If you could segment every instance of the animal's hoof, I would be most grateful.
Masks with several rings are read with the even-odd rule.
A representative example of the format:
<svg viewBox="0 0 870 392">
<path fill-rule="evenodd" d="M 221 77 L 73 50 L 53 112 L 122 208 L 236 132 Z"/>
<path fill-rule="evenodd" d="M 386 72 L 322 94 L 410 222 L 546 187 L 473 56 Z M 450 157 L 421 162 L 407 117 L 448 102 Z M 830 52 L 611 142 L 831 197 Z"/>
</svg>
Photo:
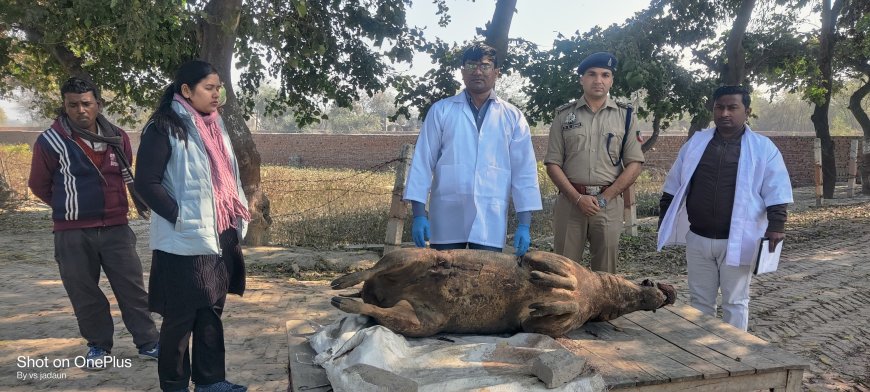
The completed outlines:
<svg viewBox="0 0 870 392">
<path fill-rule="evenodd" d="M 351 313 L 360 314 L 361 310 L 362 303 L 348 298 L 340 297 L 332 297 L 330 301 L 331 305 L 347 313 Z"/>
<path fill-rule="evenodd" d="M 676 299 L 676 294 L 675 289 L 672 285 L 661 283 L 656 283 L 657 288 L 662 291 L 665 295 L 666 299 L 662 306 L 674 304 Z"/>
<path fill-rule="evenodd" d="M 351 273 L 337 278 L 330 283 L 332 289 L 336 290 L 351 287 L 359 283 L 360 281 L 357 273 Z"/>
</svg>

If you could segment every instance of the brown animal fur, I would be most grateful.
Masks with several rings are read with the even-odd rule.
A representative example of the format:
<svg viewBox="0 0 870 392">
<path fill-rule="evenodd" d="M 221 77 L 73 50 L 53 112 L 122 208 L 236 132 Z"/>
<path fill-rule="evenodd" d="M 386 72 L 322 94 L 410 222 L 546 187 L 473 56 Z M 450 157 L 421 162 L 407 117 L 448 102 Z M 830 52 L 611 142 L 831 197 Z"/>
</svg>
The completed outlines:
<svg viewBox="0 0 870 392">
<path fill-rule="evenodd" d="M 346 312 L 371 316 L 380 324 L 398 333 L 411 337 L 426 337 L 440 332 L 485 334 L 524 331 L 560 336 L 590 321 L 606 321 L 637 310 L 653 310 L 674 302 L 675 292 L 672 286 L 645 280 L 640 286 L 616 275 L 592 271 L 562 256 L 546 252 L 529 252 L 521 259 L 507 254 L 473 250 L 438 251 L 429 249 L 412 248 L 393 251 L 386 255 L 372 268 L 343 276 L 331 282 L 334 289 L 344 289 L 365 281 L 360 293 L 363 303 L 346 297 L 332 297 L 332 305 Z"/>
</svg>

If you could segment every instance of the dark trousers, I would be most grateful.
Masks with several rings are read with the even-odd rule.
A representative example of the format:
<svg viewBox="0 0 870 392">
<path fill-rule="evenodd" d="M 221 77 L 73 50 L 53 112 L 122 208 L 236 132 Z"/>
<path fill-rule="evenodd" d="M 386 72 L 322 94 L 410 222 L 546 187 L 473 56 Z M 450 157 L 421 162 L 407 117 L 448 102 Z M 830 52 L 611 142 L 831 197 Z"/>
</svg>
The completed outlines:
<svg viewBox="0 0 870 392">
<path fill-rule="evenodd" d="M 81 335 L 87 340 L 88 346 L 101 348 L 110 351 L 113 346 L 114 327 L 107 298 L 99 287 L 100 269 L 104 270 L 118 303 L 124 324 L 132 335 L 135 346 L 149 348 L 158 340 L 158 334 L 148 306 L 147 294 L 144 287 L 142 266 L 135 249 L 136 237 L 127 224 L 107 227 L 65 230 L 54 232 L 55 257 L 63 284 L 74 310 Z"/>
<path fill-rule="evenodd" d="M 161 390 L 175 390 L 187 388 L 191 377 L 195 384 L 206 385 L 225 380 L 225 355 L 224 336 L 221 318 L 225 297 L 212 306 L 194 309 L 184 307 L 170 308 L 165 311 L 160 332 L 160 351 L 158 361 L 158 372 Z M 192 334 L 192 366 L 189 347 Z"/>
<path fill-rule="evenodd" d="M 483 250 L 497 252 L 502 252 L 502 248 L 487 246 L 468 242 L 466 243 L 460 243 L 438 244 L 430 244 L 430 248 L 437 250 L 451 250 L 462 249 Z"/>
</svg>

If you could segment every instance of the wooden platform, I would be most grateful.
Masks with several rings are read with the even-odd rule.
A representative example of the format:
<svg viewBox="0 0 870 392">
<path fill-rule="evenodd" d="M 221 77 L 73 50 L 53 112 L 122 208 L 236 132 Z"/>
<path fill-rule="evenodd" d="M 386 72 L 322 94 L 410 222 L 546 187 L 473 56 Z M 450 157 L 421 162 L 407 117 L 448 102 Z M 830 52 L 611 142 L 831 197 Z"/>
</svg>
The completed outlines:
<svg viewBox="0 0 870 392">
<path fill-rule="evenodd" d="M 774 347 L 765 341 L 722 322 L 706 316 L 687 305 L 662 308 L 656 312 L 636 312 L 609 322 L 589 323 L 557 340 L 570 350 L 587 358 L 588 362 L 602 375 L 609 388 L 622 391 L 750 391 L 755 390 L 800 391 L 803 371 L 810 366 L 794 355 Z M 310 363 L 314 352 L 305 340 L 305 334 L 312 332 L 305 321 L 289 320 L 287 324 L 292 391 L 325 391 L 330 389 L 323 369 Z"/>
<path fill-rule="evenodd" d="M 585 357 L 600 373 L 610 388 L 628 391 L 746 391 L 771 389 L 775 391 L 800 391 L 803 371 L 810 366 L 794 355 L 774 347 L 762 339 L 707 316 L 688 306 L 669 306 L 655 312 L 635 312 L 610 322 L 590 323 L 557 340 L 570 350 Z"/>
</svg>

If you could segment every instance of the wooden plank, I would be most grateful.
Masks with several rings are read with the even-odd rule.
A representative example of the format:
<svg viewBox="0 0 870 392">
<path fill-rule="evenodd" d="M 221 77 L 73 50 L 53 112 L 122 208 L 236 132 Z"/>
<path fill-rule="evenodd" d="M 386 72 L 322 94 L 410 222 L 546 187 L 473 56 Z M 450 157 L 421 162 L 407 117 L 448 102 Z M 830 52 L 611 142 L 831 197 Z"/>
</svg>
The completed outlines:
<svg viewBox="0 0 870 392">
<path fill-rule="evenodd" d="M 655 353 L 655 355 L 668 358 L 673 361 L 678 363 L 695 373 L 685 372 L 675 370 L 670 374 L 672 382 L 678 382 L 703 378 L 710 379 L 730 376 L 728 370 L 724 369 L 665 340 L 646 329 L 644 324 L 650 322 L 648 318 L 638 317 L 637 312 L 625 315 L 616 320 L 624 320 L 629 321 L 635 325 L 640 332 L 632 335 L 642 341 L 644 345 L 643 349 Z"/>
<path fill-rule="evenodd" d="M 667 310 L 669 308 L 661 308 L 656 313 L 648 312 L 635 312 L 636 317 L 643 318 L 642 325 L 651 332 L 679 347 L 724 369 L 732 376 L 751 374 L 756 373 L 756 367 L 742 360 L 737 360 L 737 355 L 728 355 L 729 348 L 733 348 L 733 344 L 711 334 L 685 319 Z"/>
<path fill-rule="evenodd" d="M 764 357 L 776 362 L 777 366 L 766 367 L 765 371 L 788 369 L 809 369 L 809 364 L 793 354 L 775 347 L 768 342 L 756 336 L 738 329 L 728 324 L 706 315 L 691 306 L 669 307 L 671 312 L 704 329 L 709 332 L 743 347 L 750 351 L 754 355 Z"/>
<path fill-rule="evenodd" d="M 802 385 L 803 369 L 790 369 L 788 371 L 787 380 L 785 388 L 785 392 L 798 392 L 802 391 Z"/>
<path fill-rule="evenodd" d="M 655 365 L 656 357 L 643 349 L 642 344 L 634 339 L 630 334 L 626 333 L 624 328 L 620 327 L 621 330 L 616 330 L 615 325 L 610 322 L 597 322 L 585 324 L 586 331 L 595 336 L 600 340 L 607 342 L 608 349 L 611 354 L 625 361 L 634 362 L 636 366 L 648 375 L 648 376 L 635 380 L 635 385 L 642 385 L 666 383 L 671 381 L 669 374 L 658 366 Z M 678 364 L 667 364 L 670 365 L 683 366 Z"/>
<path fill-rule="evenodd" d="M 650 376 L 633 361 L 620 358 L 613 353 L 609 342 L 601 341 L 594 335 L 588 332 L 584 326 L 568 333 L 565 337 L 556 340 L 570 351 L 587 358 L 588 362 L 602 377 L 609 388 L 634 387 L 639 380 L 647 380 Z"/>
<path fill-rule="evenodd" d="M 786 372 L 782 371 L 780 372 L 745 375 L 725 378 L 695 380 L 679 383 L 644 386 L 621 389 L 620 392 L 673 392 L 677 391 L 706 392 L 739 391 L 752 391 L 773 389 L 778 390 L 785 387 L 786 381 Z"/>
<path fill-rule="evenodd" d="M 331 390 L 331 386 L 324 369 L 312 361 L 316 354 L 308 342 L 307 337 L 314 332 L 307 320 L 292 319 L 285 323 L 289 349 L 290 390 L 293 392 L 306 391 L 313 391 L 315 392 Z"/>
<path fill-rule="evenodd" d="M 676 312 L 691 312 L 686 309 L 670 309 L 662 315 L 667 319 L 671 317 L 681 319 L 701 329 L 705 337 L 697 341 L 737 361 L 755 368 L 756 372 L 767 372 L 784 370 L 788 368 L 781 360 L 763 355 L 761 351 L 771 348 L 768 343 L 717 319 L 700 314 L 700 316 L 693 318 L 700 323 L 692 322 Z M 760 342 L 753 345 L 752 341 Z M 716 331 L 722 333 L 717 335 Z"/>
</svg>

